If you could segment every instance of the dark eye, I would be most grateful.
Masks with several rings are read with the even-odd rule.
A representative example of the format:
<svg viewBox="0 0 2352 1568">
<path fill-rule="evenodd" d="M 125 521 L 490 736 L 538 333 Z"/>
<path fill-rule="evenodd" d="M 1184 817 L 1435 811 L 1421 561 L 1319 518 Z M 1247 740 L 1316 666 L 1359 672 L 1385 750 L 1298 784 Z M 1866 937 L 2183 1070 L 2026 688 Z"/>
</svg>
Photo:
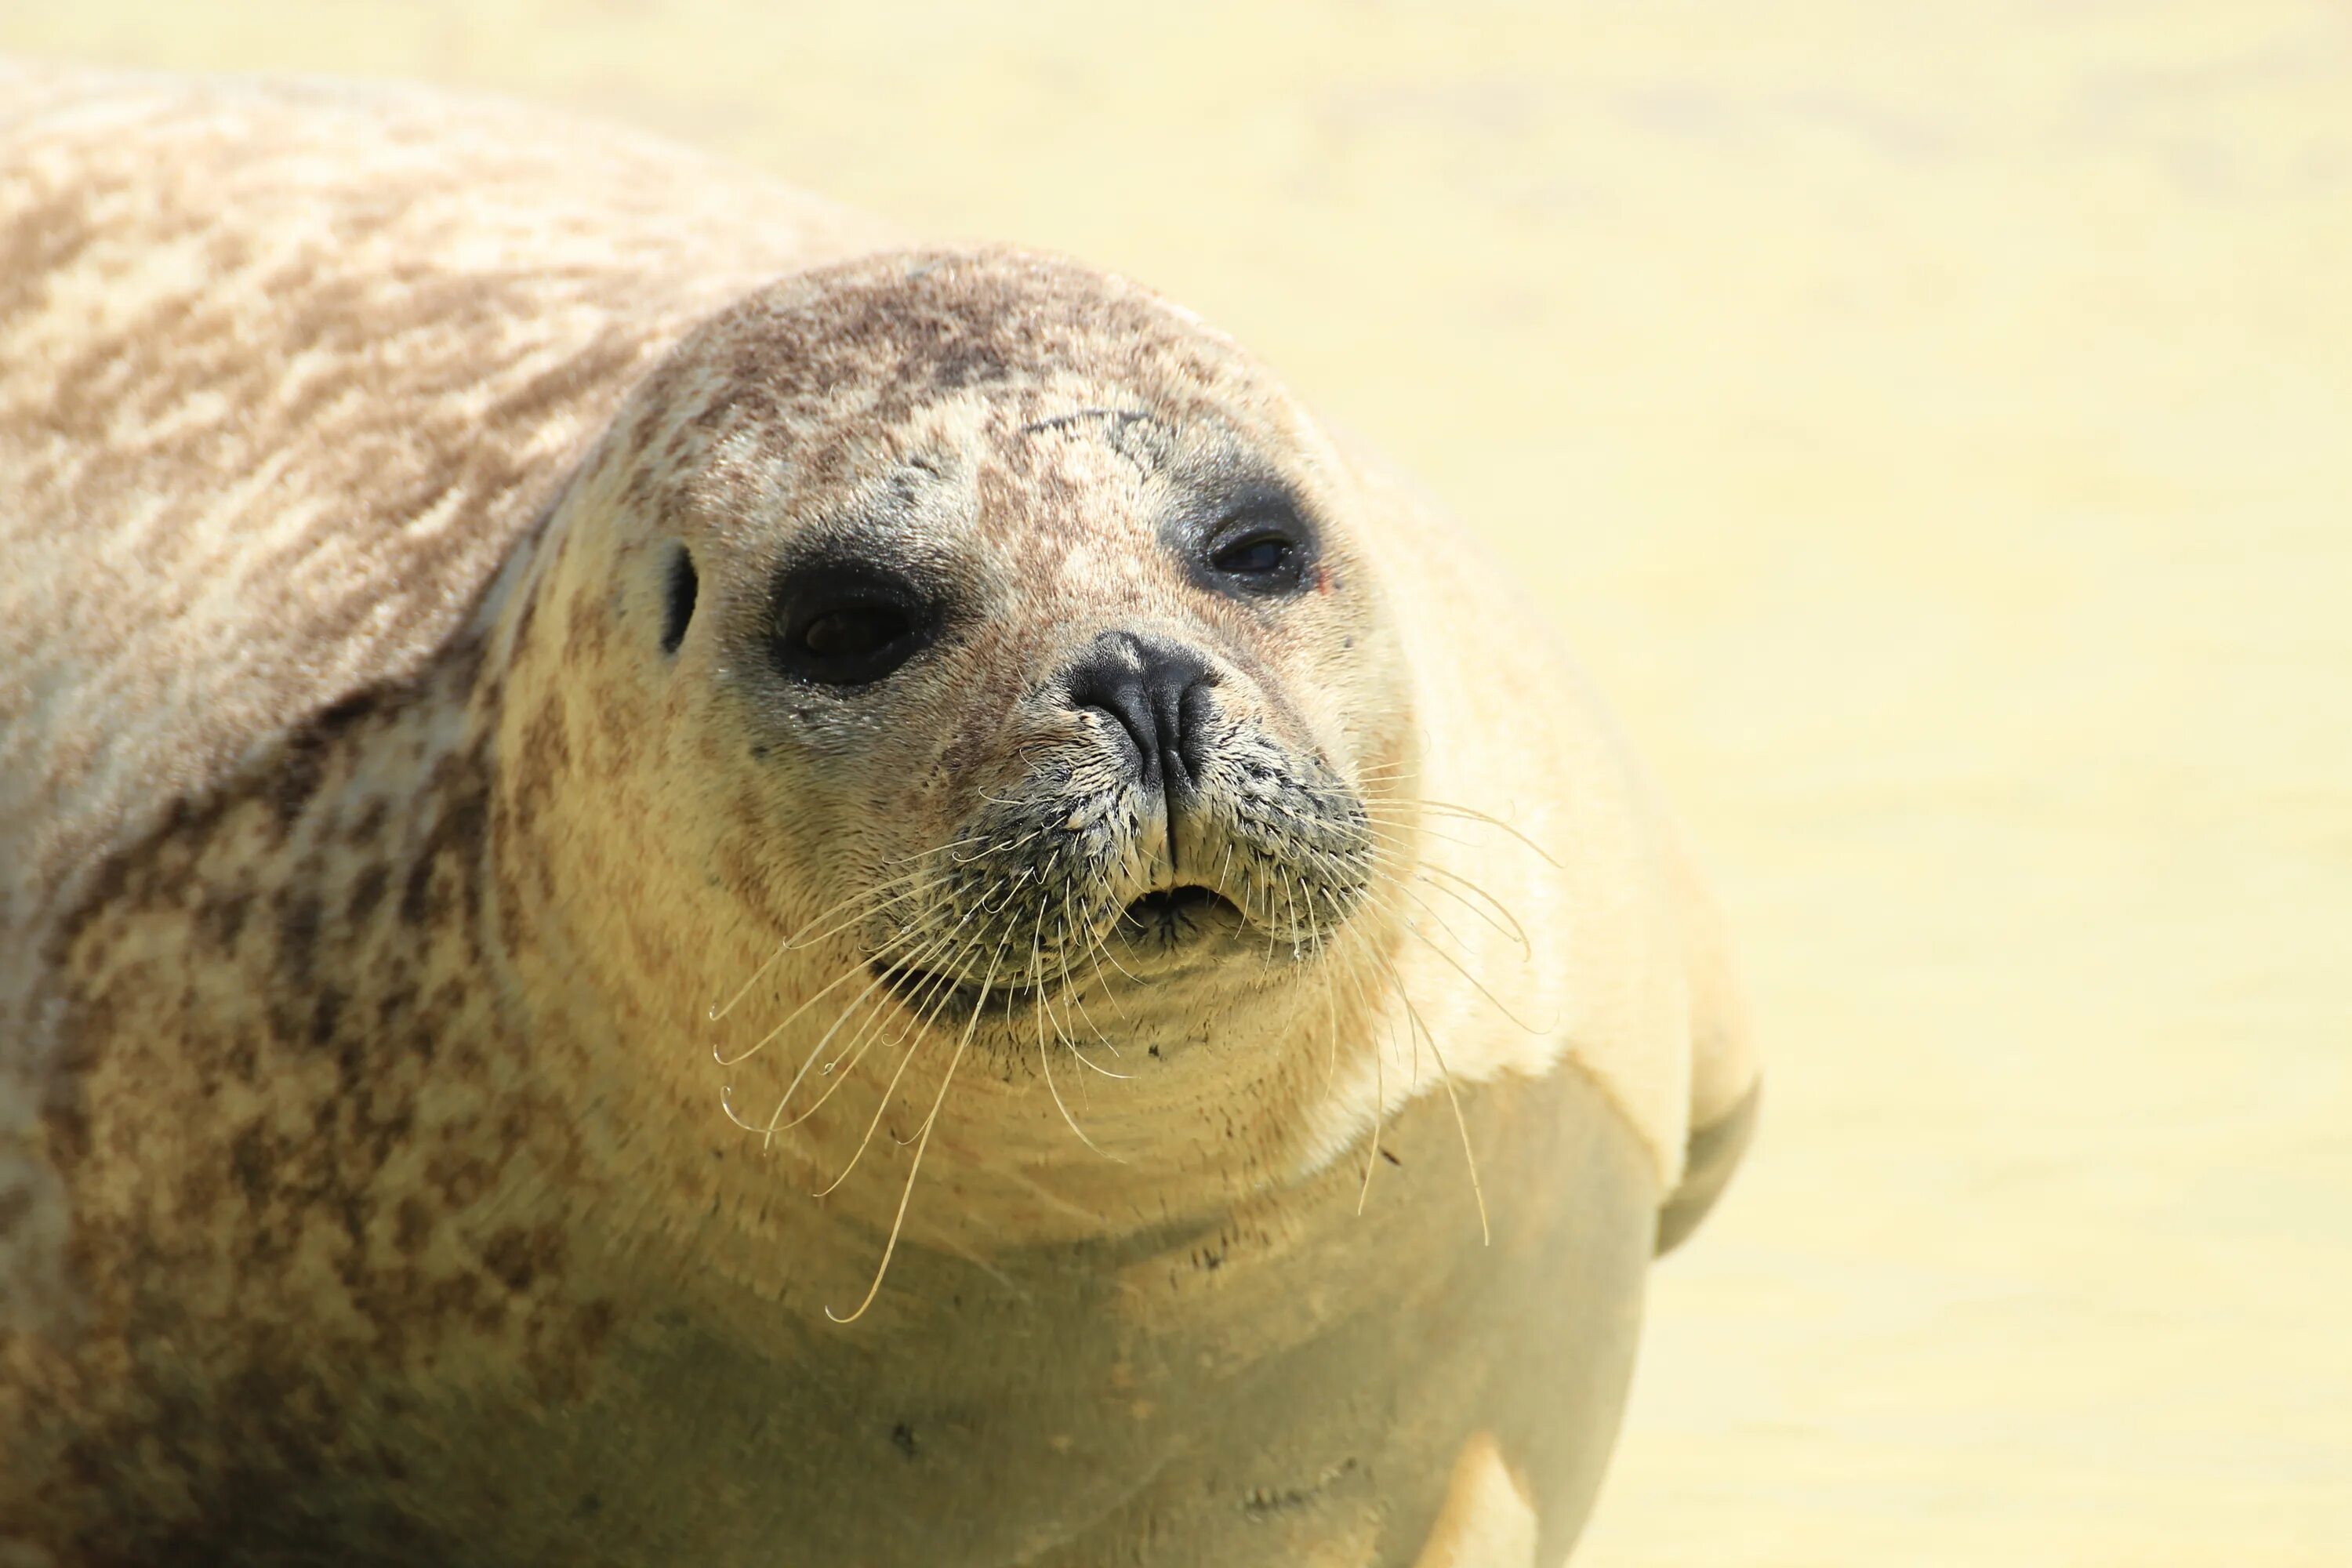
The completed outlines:
<svg viewBox="0 0 2352 1568">
<path fill-rule="evenodd" d="M 934 618 L 913 585 L 890 574 L 864 567 L 824 566 L 788 574 L 779 587 L 772 651 L 777 663 L 787 674 L 826 685 L 862 686 L 887 677 L 929 644 Z"/>
<path fill-rule="evenodd" d="M 1237 575 L 1264 576 L 1276 573 L 1291 563 L 1297 551 L 1296 542 L 1280 532 L 1261 531 L 1221 545 L 1212 557 L 1213 564 L 1221 572 Z"/>
<path fill-rule="evenodd" d="M 1288 504 L 1254 505 L 1228 517 L 1207 539 L 1204 552 L 1213 584 L 1227 591 L 1255 595 L 1279 595 L 1294 592 L 1301 585 L 1312 547 L 1312 533 Z"/>
</svg>

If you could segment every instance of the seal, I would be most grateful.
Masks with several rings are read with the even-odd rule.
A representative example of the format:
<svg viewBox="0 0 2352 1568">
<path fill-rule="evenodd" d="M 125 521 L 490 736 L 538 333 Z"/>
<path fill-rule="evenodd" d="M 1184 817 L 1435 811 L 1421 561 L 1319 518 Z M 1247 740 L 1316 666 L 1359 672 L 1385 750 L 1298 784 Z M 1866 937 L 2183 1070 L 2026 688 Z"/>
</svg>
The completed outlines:
<svg viewBox="0 0 2352 1568">
<path fill-rule="evenodd" d="M 869 221 L 675 149 L 526 110 L 405 89 L 15 70 L 0 140 L 0 1559 L 66 1568 L 165 1563 L 1423 1564 L 1556 1563 L 1575 1538 L 1615 1436 L 1650 1257 L 1692 1226 L 1739 1158 L 1758 1077 L 1719 927 L 1680 833 L 1569 662 L 1462 531 L 1217 331 L 1134 283 L 1018 249 L 904 247 Z"/>
</svg>

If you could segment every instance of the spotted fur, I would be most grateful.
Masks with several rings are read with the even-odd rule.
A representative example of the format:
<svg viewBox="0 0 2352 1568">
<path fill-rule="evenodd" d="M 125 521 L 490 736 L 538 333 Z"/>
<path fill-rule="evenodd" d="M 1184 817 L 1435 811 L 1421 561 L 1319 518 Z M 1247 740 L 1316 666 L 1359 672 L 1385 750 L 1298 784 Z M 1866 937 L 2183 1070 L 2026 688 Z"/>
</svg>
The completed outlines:
<svg viewBox="0 0 2352 1568">
<path fill-rule="evenodd" d="M 796 194 L 614 132 L 409 90 L 9 70 L 0 83 L 0 1560 L 78 1568 L 136 1563 L 914 1562 L 950 1528 L 978 1563 L 1383 1563 L 1505 1537 L 1556 1560 L 1590 1502 L 1624 1383 L 1642 1271 L 1692 1131 L 1734 1126 L 1755 1077 L 1717 938 L 1678 837 L 1590 700 L 1452 528 L 1223 337 L 1138 286 L 1020 251 L 881 251 L 879 231 Z M 1097 980 L 1124 1079 L 1061 1107 L 1041 1009 L 939 1021 L 873 990 L 898 1077 L 844 1070 L 826 1114 L 747 1139 L 720 1105 L 774 1092 L 824 1040 L 823 986 L 875 987 L 894 942 L 964 920 L 1045 981 L 1153 876 L 1150 809 L 1108 771 L 1100 725 L 1052 695 L 1073 650 L 1113 626 L 1183 635 L 1215 668 L 1213 760 L 1194 833 L 1271 955 L 1168 982 Z M 937 574 L 964 610 L 940 654 L 867 700 L 796 687 L 764 660 L 776 577 L 806 548 L 862 539 Z M 1280 612 L 1202 593 L 1170 554 L 1163 519 L 1236 475 L 1277 475 L 1328 531 L 1316 589 Z M 868 1288 L 919 1150 L 939 1131 L 893 1275 L 851 1329 L 824 1320 Z M 1459 1174 L 1455 1117 L 1496 1198 L 1487 1248 Z M 668 586 L 681 549 L 698 569 L 697 605 L 676 633 Z M 1541 853 L 1426 800 L 1463 802 L 1505 818 Z M 929 901 L 868 907 L 909 866 Z M 877 1175 L 807 1196 L 862 1157 Z"/>
</svg>

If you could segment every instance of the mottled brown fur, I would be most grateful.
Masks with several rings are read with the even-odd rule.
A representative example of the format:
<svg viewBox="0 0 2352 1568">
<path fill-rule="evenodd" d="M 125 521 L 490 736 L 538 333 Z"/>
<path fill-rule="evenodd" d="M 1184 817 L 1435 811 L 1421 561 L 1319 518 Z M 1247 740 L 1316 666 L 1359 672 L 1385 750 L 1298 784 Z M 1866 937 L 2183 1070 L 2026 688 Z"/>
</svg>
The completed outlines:
<svg viewBox="0 0 2352 1568">
<path fill-rule="evenodd" d="M 1459 1563 L 1454 1542 L 1525 1539 L 1557 1557 L 1590 1501 L 1629 1363 L 1643 1263 L 1694 1120 L 1720 1127 L 1754 1077 L 1716 934 L 1673 828 L 1591 706 L 1435 514 L 1316 422 L 1233 345 L 1145 290 L 1068 263 L 1005 251 L 854 254 L 872 231 L 803 197 L 627 138 L 429 94 L 8 72 L 0 80 L 0 542 L 21 568 L 0 589 L 0 1545 L 62 1568 L 120 1563 L 906 1562 L 952 1531 L 975 1563 Z M 1400 894 L 1370 898 L 1345 931 L 1442 1041 L 1493 1194 L 1496 1247 L 1480 1247 L 1447 1108 L 1399 1003 L 1255 963 L 1129 995 L 1128 1073 L 1086 1105 L 1112 1164 L 1074 1139 L 1013 1032 L 988 1035 L 942 1123 L 890 1286 L 853 1329 L 823 1321 L 866 1288 L 946 1047 L 916 1058 L 901 1102 L 853 1079 L 840 1109 L 763 1149 L 725 1122 L 715 1064 L 861 952 L 811 947 L 715 1026 L 703 1012 L 823 910 L 955 835 L 1067 718 L 1039 692 L 1088 636 L 1126 625 L 1175 626 L 1216 653 L 1234 730 L 1329 782 L 1271 797 L 1310 815 L 1371 802 L 1412 863 L 1416 789 L 1504 809 L 1566 863 L 1488 844 L 1465 862 L 1534 937 L 1524 971 L 1492 932 L 1462 942 L 1484 981 L 1441 967 Z M 838 710 L 763 670 L 767 584 L 794 547 L 884 527 L 984 607 L 882 707 Z M 1279 614 L 1198 593 L 1158 545 L 1153 510 L 1218 472 L 1276 468 L 1332 534 L 1318 590 Z M 674 658 L 658 652 L 664 562 L 683 542 L 701 570 L 698 608 Z M 858 1147 L 868 1111 L 888 1136 L 867 1179 L 807 1198 Z M 1364 1220 L 1348 1211 L 1373 1143 L 1390 1155 Z M 761 1088 L 797 1035 L 739 1070 Z"/>
</svg>

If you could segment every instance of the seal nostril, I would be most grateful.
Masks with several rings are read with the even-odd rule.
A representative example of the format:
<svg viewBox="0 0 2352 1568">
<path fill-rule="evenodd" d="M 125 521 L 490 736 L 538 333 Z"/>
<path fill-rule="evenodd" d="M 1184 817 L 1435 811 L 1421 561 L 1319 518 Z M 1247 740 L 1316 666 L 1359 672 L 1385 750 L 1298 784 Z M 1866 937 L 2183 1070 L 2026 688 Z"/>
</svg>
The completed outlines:
<svg viewBox="0 0 2352 1568">
<path fill-rule="evenodd" d="M 1150 642 L 1126 632 L 1110 632 L 1098 637 L 1070 669 L 1066 686 L 1074 707 L 1098 709 L 1118 723 L 1133 752 L 1137 778 L 1147 787 L 1190 792 L 1199 772 L 1199 738 L 1206 709 L 1207 661 L 1182 646 Z"/>
</svg>

